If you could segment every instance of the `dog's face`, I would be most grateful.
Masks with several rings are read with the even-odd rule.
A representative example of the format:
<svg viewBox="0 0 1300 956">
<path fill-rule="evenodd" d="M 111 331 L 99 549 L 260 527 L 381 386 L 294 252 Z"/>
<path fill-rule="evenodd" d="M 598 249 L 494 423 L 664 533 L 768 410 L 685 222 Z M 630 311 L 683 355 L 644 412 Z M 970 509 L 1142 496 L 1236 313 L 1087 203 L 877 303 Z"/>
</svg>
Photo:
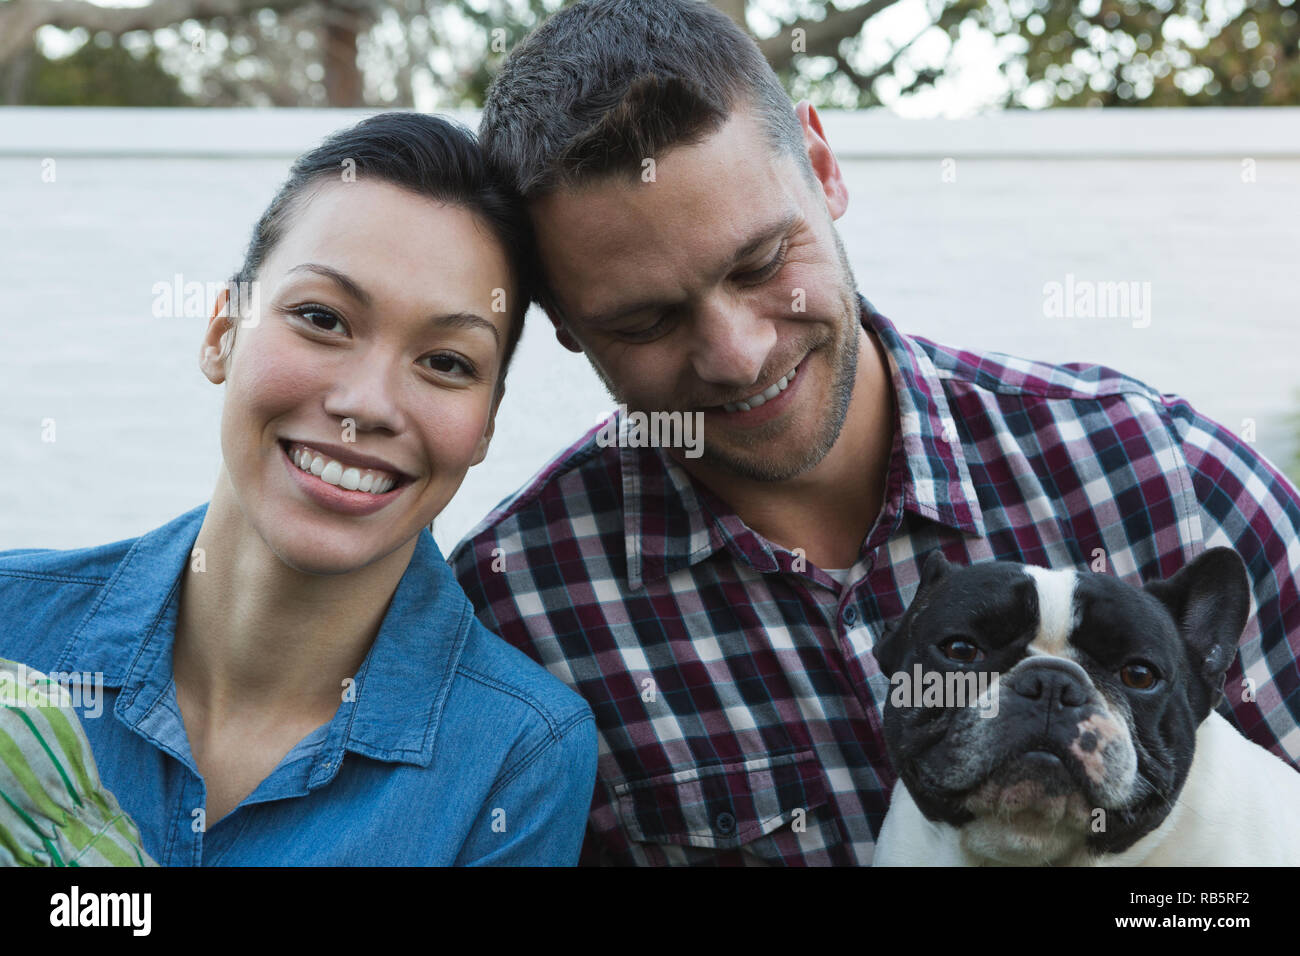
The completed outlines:
<svg viewBox="0 0 1300 956">
<path fill-rule="evenodd" d="M 1209 550 L 1168 580 L 1137 588 L 1105 574 L 1049 570 L 1002 561 L 955 568 L 938 550 L 928 556 L 917 593 L 904 615 L 887 630 L 873 652 L 891 683 L 891 698 L 885 709 L 884 734 L 891 759 L 917 805 L 928 818 L 962 828 L 962 841 L 980 857 L 1011 863 L 1058 862 L 1082 851 L 1092 854 L 1121 852 L 1160 824 L 1176 800 L 1191 764 L 1197 728 L 1215 704 L 1249 612 L 1249 583 L 1240 557 L 1230 548 Z M 964 681 L 984 696 L 958 695 Z M 915 685 L 920 678 L 932 693 L 923 696 Z"/>
</svg>

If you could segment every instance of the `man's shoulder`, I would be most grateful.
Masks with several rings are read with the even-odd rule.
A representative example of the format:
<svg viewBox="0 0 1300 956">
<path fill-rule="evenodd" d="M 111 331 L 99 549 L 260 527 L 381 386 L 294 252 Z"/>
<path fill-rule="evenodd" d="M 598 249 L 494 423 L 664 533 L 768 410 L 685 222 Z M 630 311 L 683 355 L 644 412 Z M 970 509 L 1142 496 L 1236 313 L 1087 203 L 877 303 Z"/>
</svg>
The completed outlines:
<svg viewBox="0 0 1300 956">
<path fill-rule="evenodd" d="M 602 514 L 619 514 L 622 495 L 620 450 L 615 444 L 599 440 L 611 419 L 611 415 L 554 456 L 513 494 L 504 499 L 468 532 L 449 556 L 449 563 L 460 573 L 468 562 L 491 559 L 491 551 L 505 540 L 540 531 L 556 521 L 574 522 L 584 527 Z"/>
<path fill-rule="evenodd" d="M 1028 358 L 995 350 L 975 350 L 941 344 L 921 336 L 910 336 L 931 361 L 939 378 L 945 382 L 958 382 L 983 390 L 1004 395 L 1019 394 L 1031 397 L 1089 400 L 1122 395 L 1159 404 L 1162 400 L 1160 391 L 1138 378 L 1104 364 L 1083 362 L 1056 363 Z"/>
</svg>

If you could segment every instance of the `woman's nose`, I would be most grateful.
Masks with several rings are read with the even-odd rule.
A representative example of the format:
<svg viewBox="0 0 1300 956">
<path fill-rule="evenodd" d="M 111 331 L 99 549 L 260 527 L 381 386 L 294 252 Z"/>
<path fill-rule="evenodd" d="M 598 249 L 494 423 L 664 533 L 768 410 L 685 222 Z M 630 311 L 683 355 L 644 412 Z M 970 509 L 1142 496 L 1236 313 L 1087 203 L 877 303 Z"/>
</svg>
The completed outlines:
<svg viewBox="0 0 1300 956">
<path fill-rule="evenodd" d="M 387 359 L 376 350 L 350 356 L 335 372 L 335 380 L 327 392 L 324 407 L 327 413 L 341 420 L 353 420 L 359 430 L 368 431 L 383 429 L 395 432 L 399 430 L 401 414 L 397 394 L 398 371 L 396 359 Z"/>
</svg>

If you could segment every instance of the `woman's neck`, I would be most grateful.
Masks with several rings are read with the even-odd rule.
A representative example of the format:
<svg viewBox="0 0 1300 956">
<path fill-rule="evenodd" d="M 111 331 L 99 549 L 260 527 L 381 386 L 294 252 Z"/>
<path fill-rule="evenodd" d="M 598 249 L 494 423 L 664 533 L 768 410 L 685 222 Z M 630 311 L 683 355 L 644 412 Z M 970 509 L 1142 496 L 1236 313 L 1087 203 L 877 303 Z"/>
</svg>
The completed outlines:
<svg viewBox="0 0 1300 956">
<path fill-rule="evenodd" d="M 192 737 L 224 724 L 233 716 L 304 721 L 316 726 L 332 717 L 345 693 L 344 681 L 356 674 L 375 638 L 396 589 L 414 551 L 416 540 L 356 571 L 335 575 L 307 574 L 284 564 L 247 522 L 223 469 L 194 546 L 203 551 L 201 564 L 193 554 L 183 576 L 173 657 L 173 671 L 179 694 L 183 691 L 189 710 L 203 726 L 189 728 Z"/>
</svg>

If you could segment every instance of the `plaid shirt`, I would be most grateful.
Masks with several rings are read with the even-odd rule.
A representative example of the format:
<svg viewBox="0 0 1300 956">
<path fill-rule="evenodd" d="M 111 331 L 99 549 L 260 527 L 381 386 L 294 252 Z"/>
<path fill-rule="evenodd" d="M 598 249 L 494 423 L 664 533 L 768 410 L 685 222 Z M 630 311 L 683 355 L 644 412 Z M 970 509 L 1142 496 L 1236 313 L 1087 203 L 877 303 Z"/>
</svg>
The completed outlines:
<svg viewBox="0 0 1300 956">
<path fill-rule="evenodd" d="M 888 683 L 870 652 L 885 623 L 902 614 L 916 591 L 923 558 L 936 547 L 961 564 L 995 559 L 1111 573 L 1134 584 L 1171 575 L 1207 547 L 1231 545 L 1246 562 L 1253 589 L 1252 612 L 1227 679 L 1224 713 L 1251 738 L 1294 763 L 1300 758 L 1300 611 L 1295 574 L 1300 565 L 1300 494 L 1265 458 L 1185 402 L 1104 366 L 1048 365 L 998 353 L 961 351 L 901 333 L 862 298 L 862 324 L 877 333 L 889 358 L 898 411 L 884 505 L 842 587 L 823 570 L 750 530 L 733 510 L 658 449 L 601 447 L 594 428 L 473 529 L 449 559 L 484 623 L 581 693 L 593 707 L 599 731 L 598 775 L 582 861 L 619 864 L 869 864 L 895 779 L 880 733 Z"/>
</svg>

